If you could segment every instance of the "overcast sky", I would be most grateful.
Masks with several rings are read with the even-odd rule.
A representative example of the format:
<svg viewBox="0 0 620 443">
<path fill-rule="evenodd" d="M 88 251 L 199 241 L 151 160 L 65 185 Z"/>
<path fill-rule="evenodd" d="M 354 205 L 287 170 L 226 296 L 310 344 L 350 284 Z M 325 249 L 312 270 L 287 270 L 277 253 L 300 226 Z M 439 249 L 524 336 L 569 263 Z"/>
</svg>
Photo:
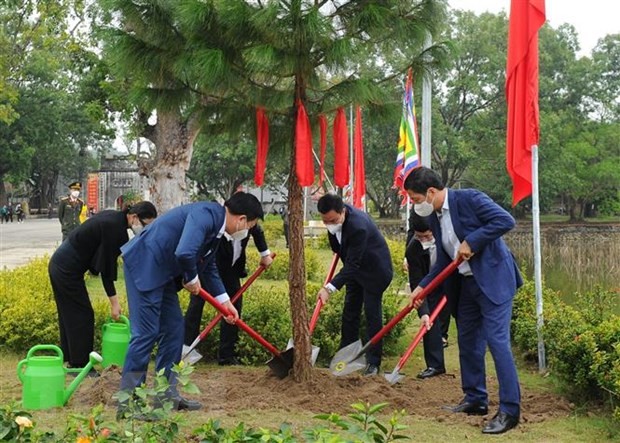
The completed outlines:
<svg viewBox="0 0 620 443">
<path fill-rule="evenodd" d="M 564 23 L 568 23 L 574 26 L 577 31 L 581 48 L 580 55 L 589 55 L 599 39 L 608 34 L 615 34 L 620 33 L 620 0 L 545 0 L 547 22 L 554 28 Z M 471 10 L 478 14 L 486 11 L 494 13 L 505 11 L 508 17 L 510 9 L 510 0 L 449 0 L 449 5 L 455 9 Z M 516 1 L 528 1 L 526 0 L 512 0 Z"/>
</svg>

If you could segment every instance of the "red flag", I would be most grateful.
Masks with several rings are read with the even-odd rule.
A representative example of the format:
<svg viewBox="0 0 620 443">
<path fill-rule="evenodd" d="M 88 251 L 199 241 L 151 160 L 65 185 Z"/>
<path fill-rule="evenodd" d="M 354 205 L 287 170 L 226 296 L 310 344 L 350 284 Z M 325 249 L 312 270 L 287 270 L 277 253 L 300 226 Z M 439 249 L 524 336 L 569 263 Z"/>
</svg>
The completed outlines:
<svg viewBox="0 0 620 443">
<path fill-rule="evenodd" d="M 264 182 L 264 178 L 269 145 L 269 125 L 268 120 L 263 107 L 258 107 L 256 111 L 257 135 L 257 146 L 255 166 L 255 172 L 254 181 L 257 186 L 262 186 Z"/>
<path fill-rule="evenodd" d="M 360 208 L 364 208 L 365 188 L 365 172 L 363 146 L 362 127 L 361 110 L 359 104 L 356 108 L 356 119 L 354 133 L 354 177 L 353 202 L 355 207 Z"/>
<path fill-rule="evenodd" d="M 319 169 L 320 167 L 319 176 L 319 187 L 321 187 L 323 183 L 325 177 L 324 164 L 326 151 L 327 137 L 327 120 L 324 114 L 319 115 L 320 137 L 320 162 Z"/>
<path fill-rule="evenodd" d="M 507 170 L 513 184 L 513 206 L 532 193 L 532 146 L 538 144 L 539 138 L 538 77 L 538 31 L 545 21 L 545 5 L 544 0 L 511 0 L 511 7 L 508 45 L 506 93 L 508 107 L 507 120 L 507 155 L 506 160 Z"/>
<path fill-rule="evenodd" d="M 295 153 L 296 157 L 296 172 L 298 181 L 301 186 L 311 186 L 314 182 L 314 173 L 312 151 L 312 136 L 310 124 L 308 116 L 301 100 L 299 100 L 297 108 L 296 135 L 296 149 Z"/>
<path fill-rule="evenodd" d="M 349 185 L 349 154 L 348 133 L 345 113 L 343 108 L 338 108 L 333 125 L 334 151 L 334 181 L 336 186 L 343 188 Z"/>
</svg>

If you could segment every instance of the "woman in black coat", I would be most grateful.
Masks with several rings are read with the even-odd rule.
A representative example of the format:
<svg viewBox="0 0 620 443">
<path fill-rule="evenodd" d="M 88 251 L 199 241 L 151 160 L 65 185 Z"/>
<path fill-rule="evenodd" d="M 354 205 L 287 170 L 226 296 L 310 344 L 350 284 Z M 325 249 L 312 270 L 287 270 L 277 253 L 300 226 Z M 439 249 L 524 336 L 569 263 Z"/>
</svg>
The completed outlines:
<svg viewBox="0 0 620 443">
<path fill-rule="evenodd" d="M 148 200 L 127 207 L 121 211 L 105 210 L 90 218 L 73 230 L 68 237 L 53 254 L 48 267 L 51 283 L 58 311 L 61 345 L 65 360 L 69 367 L 80 368 L 87 364 L 94 345 L 94 313 L 85 284 L 84 275 L 87 271 L 94 275 L 100 274 L 103 285 L 110 302 L 112 319 L 118 320 L 121 310 L 114 283 L 117 278 L 117 262 L 121 252 L 120 247 L 129 241 L 128 228 L 138 235 L 143 228 L 157 217 L 157 210 Z"/>
</svg>

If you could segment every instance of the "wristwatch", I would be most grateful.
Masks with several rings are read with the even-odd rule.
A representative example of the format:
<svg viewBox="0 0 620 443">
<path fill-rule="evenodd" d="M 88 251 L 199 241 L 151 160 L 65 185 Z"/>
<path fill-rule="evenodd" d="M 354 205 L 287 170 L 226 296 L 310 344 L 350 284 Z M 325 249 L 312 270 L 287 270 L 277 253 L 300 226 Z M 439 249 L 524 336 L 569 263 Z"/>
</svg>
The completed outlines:
<svg viewBox="0 0 620 443">
<path fill-rule="evenodd" d="M 334 292 L 335 292 L 334 290 L 327 286 L 324 286 L 324 290 L 325 288 L 330 295 Z"/>
</svg>

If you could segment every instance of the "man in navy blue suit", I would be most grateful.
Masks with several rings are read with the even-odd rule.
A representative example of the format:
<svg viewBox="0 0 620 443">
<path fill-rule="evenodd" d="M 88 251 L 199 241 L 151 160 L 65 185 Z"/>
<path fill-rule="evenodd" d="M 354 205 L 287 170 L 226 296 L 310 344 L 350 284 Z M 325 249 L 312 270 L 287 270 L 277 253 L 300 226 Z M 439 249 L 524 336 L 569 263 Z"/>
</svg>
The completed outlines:
<svg viewBox="0 0 620 443">
<path fill-rule="evenodd" d="M 421 216 L 427 216 L 438 246 L 436 263 L 411 294 L 411 302 L 431 280 L 455 258 L 461 257 L 465 260 L 459 267 L 458 273 L 452 276 L 444 286 L 450 296 L 456 299 L 456 316 L 462 385 L 465 396 L 461 403 L 448 409 L 456 413 L 486 415 L 488 411 L 488 396 L 486 388 L 485 357 L 487 343 L 494 361 L 499 385 L 499 411 L 483 429 L 482 433 L 497 434 L 510 430 L 518 424 L 520 416 L 520 389 L 516 368 L 511 350 L 510 331 L 513 298 L 522 281 L 513 256 L 501 237 L 515 226 L 515 222 L 512 216 L 483 193 L 472 189 L 457 190 L 445 188 L 440 176 L 429 168 L 421 167 L 413 170 L 405 180 L 404 187 L 414 203 L 414 210 Z"/>
<path fill-rule="evenodd" d="M 156 371 L 163 369 L 171 384 L 166 396 L 177 409 L 195 410 L 201 407 L 200 403 L 188 400 L 180 396 L 177 390 L 177 380 L 171 371 L 172 365 L 180 361 L 184 337 L 183 316 L 179 303 L 177 291 L 183 286 L 192 294 L 198 294 L 201 285 L 199 277 L 201 273 L 207 291 L 215 296 L 232 314 L 227 320 L 232 325 L 238 318 L 238 313 L 231 303 L 218 273 L 215 259 L 217 249 L 224 232 L 236 239 L 243 239 L 263 215 L 262 207 L 257 198 L 250 194 L 238 191 L 223 205 L 211 202 L 199 202 L 174 208 L 149 225 L 134 239 L 125 245 L 122 249 L 131 328 L 131 337 L 121 380 L 121 390 L 132 391 L 144 381 L 153 347 L 157 342 Z M 119 416 L 123 415 L 126 405 L 120 404 Z"/>
<path fill-rule="evenodd" d="M 328 237 L 333 252 L 338 253 L 343 263 L 343 267 L 326 286 L 321 289 L 317 295 L 325 304 L 331 294 L 346 285 L 346 291 L 342 319 L 340 349 L 358 340 L 362 306 L 364 307 L 367 324 L 368 340 L 382 328 L 382 296 L 392 279 L 393 275 L 391 258 L 387 243 L 370 217 L 365 213 L 345 204 L 338 195 L 326 194 L 318 200 L 317 208 L 329 232 Z M 382 352 L 382 341 L 368 351 L 368 364 L 364 371 L 364 375 L 377 375 L 380 368 Z"/>
</svg>

